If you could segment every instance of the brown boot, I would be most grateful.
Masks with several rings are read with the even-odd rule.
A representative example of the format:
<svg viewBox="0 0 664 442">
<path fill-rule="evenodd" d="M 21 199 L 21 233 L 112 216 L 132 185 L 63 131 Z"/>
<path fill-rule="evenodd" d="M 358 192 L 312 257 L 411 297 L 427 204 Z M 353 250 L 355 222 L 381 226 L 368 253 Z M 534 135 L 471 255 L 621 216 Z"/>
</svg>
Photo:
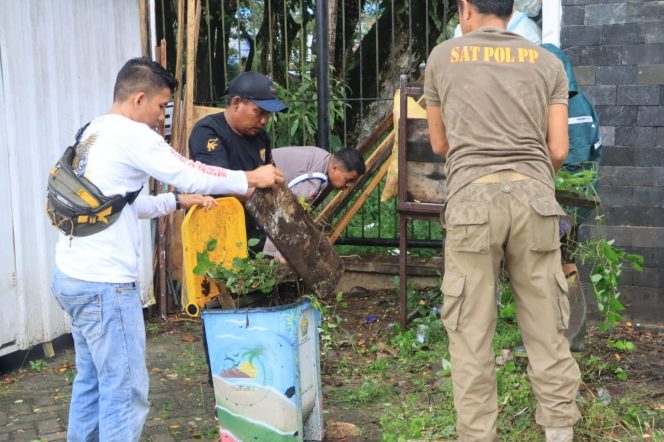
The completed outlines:
<svg viewBox="0 0 664 442">
<path fill-rule="evenodd" d="M 546 442 L 573 442 L 573 427 L 545 427 Z"/>
</svg>

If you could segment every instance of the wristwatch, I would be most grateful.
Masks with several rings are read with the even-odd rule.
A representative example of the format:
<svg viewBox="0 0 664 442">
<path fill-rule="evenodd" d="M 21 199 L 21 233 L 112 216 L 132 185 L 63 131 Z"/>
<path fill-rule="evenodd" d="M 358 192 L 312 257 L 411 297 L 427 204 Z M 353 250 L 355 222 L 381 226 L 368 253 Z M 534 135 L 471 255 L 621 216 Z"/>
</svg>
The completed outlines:
<svg viewBox="0 0 664 442">
<path fill-rule="evenodd" d="M 176 202 L 176 210 L 182 209 L 181 208 L 179 197 L 181 192 L 177 190 L 175 190 L 172 192 L 175 198 Z"/>
</svg>

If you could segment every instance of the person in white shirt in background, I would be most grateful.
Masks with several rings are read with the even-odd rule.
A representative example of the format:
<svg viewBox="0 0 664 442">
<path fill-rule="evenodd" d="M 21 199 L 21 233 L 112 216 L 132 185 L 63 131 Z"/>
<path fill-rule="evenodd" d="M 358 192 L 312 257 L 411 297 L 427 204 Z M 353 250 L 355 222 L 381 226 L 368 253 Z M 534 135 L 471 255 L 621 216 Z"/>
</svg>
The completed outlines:
<svg viewBox="0 0 664 442">
<path fill-rule="evenodd" d="M 68 441 L 99 440 L 125 442 L 139 440 L 149 410 L 144 325 L 139 287 L 137 282 L 140 241 L 138 219 L 161 216 L 174 211 L 179 203 L 184 207 L 199 203 L 206 207 L 213 203 L 210 198 L 199 195 L 180 195 L 179 202 L 174 192 L 155 196 L 139 195 L 133 203 L 125 206 L 116 222 L 99 232 L 89 236 L 72 238 L 62 235 L 56 247 L 55 268 L 52 283 L 52 291 L 59 305 L 71 318 L 76 357 L 77 374 L 73 384 L 68 425 Z M 232 171 L 191 161 L 175 152 L 155 130 L 163 120 L 166 106 L 178 85 L 177 80 L 157 63 L 145 58 L 136 58 L 128 61 L 118 73 L 114 91 L 114 101 L 110 112 L 93 120 L 81 135 L 86 150 L 80 152 L 84 175 L 106 195 L 123 195 L 140 189 L 151 176 L 184 192 L 208 194 L 246 194 L 251 187 L 269 187 L 283 181 L 283 174 L 270 164 L 251 171 Z"/>
</svg>

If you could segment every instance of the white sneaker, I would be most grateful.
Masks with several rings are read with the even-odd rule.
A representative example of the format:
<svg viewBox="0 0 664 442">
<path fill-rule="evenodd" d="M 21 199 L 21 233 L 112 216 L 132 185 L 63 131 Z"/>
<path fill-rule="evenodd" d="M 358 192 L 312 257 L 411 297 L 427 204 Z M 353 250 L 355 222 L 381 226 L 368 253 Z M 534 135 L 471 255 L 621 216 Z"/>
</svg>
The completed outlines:
<svg viewBox="0 0 664 442">
<path fill-rule="evenodd" d="M 546 442 L 573 442 L 573 427 L 569 427 L 546 427 L 545 430 Z"/>
</svg>

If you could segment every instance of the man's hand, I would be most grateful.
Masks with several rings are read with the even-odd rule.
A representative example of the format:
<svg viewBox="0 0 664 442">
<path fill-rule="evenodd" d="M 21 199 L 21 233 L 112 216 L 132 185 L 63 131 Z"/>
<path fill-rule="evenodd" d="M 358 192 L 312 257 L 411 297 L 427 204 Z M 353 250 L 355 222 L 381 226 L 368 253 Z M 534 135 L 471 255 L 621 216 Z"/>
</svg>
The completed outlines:
<svg viewBox="0 0 664 442">
<path fill-rule="evenodd" d="M 284 181 L 283 173 L 272 165 L 264 165 L 252 171 L 245 172 L 249 187 L 264 188 L 271 187 Z"/>
<path fill-rule="evenodd" d="M 449 150 L 449 146 L 446 134 L 446 130 L 440 107 L 427 106 L 427 117 L 430 140 L 433 152 L 437 155 L 444 157 L 446 156 Z"/>
<path fill-rule="evenodd" d="M 210 196 L 206 196 L 199 194 L 180 194 L 176 196 L 180 207 L 184 209 L 187 209 L 195 205 L 199 205 L 205 209 L 205 211 L 209 211 L 212 207 L 218 205 L 216 200 Z"/>
</svg>

